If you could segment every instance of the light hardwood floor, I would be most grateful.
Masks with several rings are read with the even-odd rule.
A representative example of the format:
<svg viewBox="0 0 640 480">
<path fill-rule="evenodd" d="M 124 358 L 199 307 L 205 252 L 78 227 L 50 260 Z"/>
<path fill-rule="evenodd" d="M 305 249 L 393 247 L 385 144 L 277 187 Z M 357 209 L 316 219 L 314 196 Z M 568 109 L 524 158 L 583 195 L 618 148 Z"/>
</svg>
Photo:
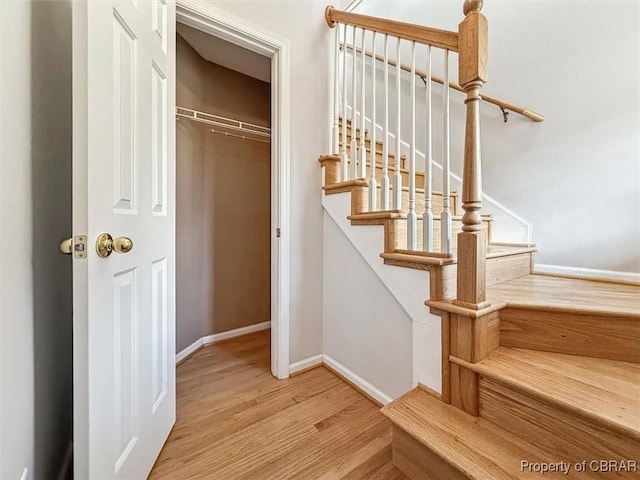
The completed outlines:
<svg viewBox="0 0 640 480">
<path fill-rule="evenodd" d="M 218 480 L 251 479 L 334 479 L 403 480 L 407 478 L 391 463 L 391 423 L 380 414 L 377 406 L 324 367 L 319 367 L 286 380 L 276 380 L 270 373 L 269 330 L 225 341 L 202 349 L 177 367 L 177 422 L 150 475 L 149 479 L 214 479 Z"/>
</svg>

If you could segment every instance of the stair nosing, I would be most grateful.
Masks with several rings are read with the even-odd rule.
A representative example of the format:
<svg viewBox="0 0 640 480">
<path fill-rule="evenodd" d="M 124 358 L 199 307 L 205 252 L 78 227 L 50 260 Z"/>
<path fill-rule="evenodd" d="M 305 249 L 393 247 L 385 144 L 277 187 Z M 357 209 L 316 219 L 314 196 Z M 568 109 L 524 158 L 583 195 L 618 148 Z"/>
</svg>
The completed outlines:
<svg viewBox="0 0 640 480">
<path fill-rule="evenodd" d="M 550 312 L 566 312 L 589 315 L 596 315 L 606 317 L 617 317 L 628 318 L 629 321 L 633 321 L 640 320 L 640 312 L 616 312 L 614 311 L 601 309 L 597 306 L 590 307 L 586 306 L 562 305 L 535 304 L 533 303 L 521 303 L 513 301 L 501 300 L 506 303 L 506 308 L 514 308 L 526 310 L 532 310 Z M 498 296 L 491 296 L 490 299 L 495 300 L 500 300 Z"/>
</svg>

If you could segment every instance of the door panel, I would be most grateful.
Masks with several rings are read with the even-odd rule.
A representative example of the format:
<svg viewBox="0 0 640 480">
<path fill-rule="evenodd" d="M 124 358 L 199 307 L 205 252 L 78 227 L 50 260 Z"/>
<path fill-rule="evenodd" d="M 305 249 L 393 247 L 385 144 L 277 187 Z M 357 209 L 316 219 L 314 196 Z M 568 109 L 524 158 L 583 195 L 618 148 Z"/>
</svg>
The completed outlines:
<svg viewBox="0 0 640 480">
<path fill-rule="evenodd" d="M 81 365 L 74 381 L 74 418 L 76 425 L 76 478 L 123 479 L 146 478 L 175 420 L 175 5 L 173 1 L 92 0 L 74 3 L 74 235 L 88 234 L 88 254 L 85 260 L 74 259 L 74 362 Z M 112 253 L 106 258 L 99 257 L 94 248 L 95 239 L 105 231 L 114 237 L 125 236 L 133 240 L 133 249 L 127 253 Z"/>
</svg>

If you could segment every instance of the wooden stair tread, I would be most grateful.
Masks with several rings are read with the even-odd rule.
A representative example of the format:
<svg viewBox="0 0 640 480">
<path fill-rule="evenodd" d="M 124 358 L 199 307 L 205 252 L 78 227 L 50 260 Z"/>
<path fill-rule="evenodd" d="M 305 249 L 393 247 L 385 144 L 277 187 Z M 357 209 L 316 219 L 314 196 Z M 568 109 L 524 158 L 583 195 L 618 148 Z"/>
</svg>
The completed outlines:
<svg viewBox="0 0 640 480">
<path fill-rule="evenodd" d="M 533 252 L 537 251 L 537 247 L 535 245 L 525 244 L 520 245 L 516 244 L 509 245 L 501 244 L 496 244 L 488 243 L 487 258 L 491 258 L 514 255 Z M 433 256 L 438 257 L 444 255 L 444 254 L 436 252 L 414 251 L 406 250 L 396 250 L 396 253 L 419 256 Z M 454 249 L 452 255 L 455 259 L 457 249 Z"/>
<path fill-rule="evenodd" d="M 516 389 L 538 397 L 572 414 L 578 414 L 640 441 L 640 364 L 532 350 L 499 347 L 486 358 L 473 365 L 451 356 L 451 361 Z"/>
<path fill-rule="evenodd" d="M 485 419 L 471 416 L 451 405 L 444 403 L 432 395 L 418 388 L 412 391 L 383 408 L 381 412 L 396 425 L 439 457 L 471 479 L 517 479 L 540 478 L 540 474 L 521 470 L 521 461 L 540 462 L 557 461 L 552 454 L 541 449 L 538 445 L 530 444 Z M 565 478 L 564 474 L 556 472 L 545 473 L 545 478 Z"/>
<path fill-rule="evenodd" d="M 498 299 L 505 302 L 511 307 L 535 308 L 541 310 L 567 310 L 586 313 L 596 313 L 606 315 L 623 315 L 640 319 L 640 286 L 600 281 L 558 277 L 536 274 L 532 274 L 496 285 L 487 289 L 487 297 Z"/>
<path fill-rule="evenodd" d="M 452 257 L 421 255 L 409 254 L 396 251 L 397 252 L 384 252 L 380 254 L 381 258 L 392 261 L 396 263 L 417 264 L 432 266 L 439 266 L 456 263 L 456 259 Z"/>
<path fill-rule="evenodd" d="M 453 254 L 449 255 L 445 253 L 437 252 L 416 251 L 406 250 L 396 250 L 393 252 L 379 254 L 382 258 L 400 263 L 405 262 L 411 264 L 415 263 L 429 265 L 444 265 L 457 263 L 457 256 L 454 248 Z M 488 244 L 487 259 L 495 258 L 534 252 L 538 249 L 533 245 L 520 245 Z"/>
<path fill-rule="evenodd" d="M 368 182 L 363 179 L 357 179 L 353 180 L 350 180 L 334 183 L 330 185 L 326 185 L 322 187 L 326 194 L 337 193 L 342 193 L 346 192 L 351 191 L 352 188 L 357 187 L 368 186 Z"/>
</svg>

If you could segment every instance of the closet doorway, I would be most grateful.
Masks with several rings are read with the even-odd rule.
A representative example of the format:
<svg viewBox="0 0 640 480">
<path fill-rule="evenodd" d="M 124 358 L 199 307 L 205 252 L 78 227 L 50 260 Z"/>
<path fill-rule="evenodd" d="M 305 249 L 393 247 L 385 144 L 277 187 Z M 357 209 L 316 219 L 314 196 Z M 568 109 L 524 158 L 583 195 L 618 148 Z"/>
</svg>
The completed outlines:
<svg viewBox="0 0 640 480">
<path fill-rule="evenodd" d="M 283 248 L 281 230 L 286 213 L 283 209 L 281 182 L 283 163 L 280 154 L 273 163 L 274 153 L 281 152 L 277 122 L 273 133 L 271 128 L 279 106 L 272 104 L 279 99 L 271 82 L 274 58 L 249 50 L 211 34 L 211 23 L 199 23 L 178 8 L 176 56 L 176 167 L 177 171 L 176 286 L 176 349 L 178 362 L 204 344 L 272 327 L 271 372 L 280 379 L 288 376 L 288 308 L 283 308 L 282 274 Z"/>
</svg>

